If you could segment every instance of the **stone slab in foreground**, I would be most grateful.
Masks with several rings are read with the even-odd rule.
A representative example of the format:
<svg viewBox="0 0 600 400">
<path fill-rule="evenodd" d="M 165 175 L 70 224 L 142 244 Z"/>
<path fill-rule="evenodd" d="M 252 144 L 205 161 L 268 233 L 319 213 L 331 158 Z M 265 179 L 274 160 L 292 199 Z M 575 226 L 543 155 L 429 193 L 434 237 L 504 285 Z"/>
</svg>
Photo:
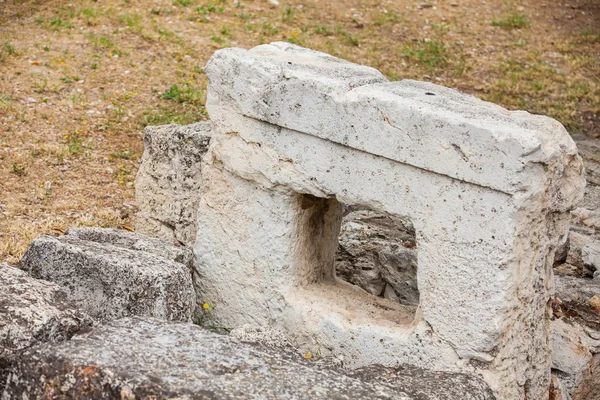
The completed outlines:
<svg viewBox="0 0 600 400">
<path fill-rule="evenodd" d="M 40 236 L 33 241 L 21 262 L 24 268 L 32 273 L 34 277 L 55 282 L 64 288 L 73 302 L 94 318 L 101 320 L 110 320 L 130 316 L 150 316 L 167 320 L 190 321 L 195 304 L 195 294 L 189 268 L 185 265 L 154 254 L 101 241 L 83 240 L 76 236 L 88 237 L 81 231 L 74 230 L 69 234 L 58 238 L 46 236 Z"/>
<path fill-rule="evenodd" d="M 56 342 L 65 340 L 69 338 L 80 329 L 91 324 L 92 320 L 82 312 L 78 310 L 68 301 L 66 293 L 56 284 L 32 278 L 26 272 L 6 264 L 0 264 L 0 388 L 3 384 L 6 370 L 13 363 L 19 352 L 33 345 L 43 342 Z"/>
<path fill-rule="evenodd" d="M 316 365 L 291 352 L 257 345 L 240 343 L 227 336 L 218 334 L 191 324 L 174 323 L 149 319 L 128 318 L 111 322 L 62 344 L 30 349 L 10 374 L 3 399 L 18 398 L 39 398 L 44 395 L 50 398 L 138 399 L 142 398 L 181 399 L 435 399 L 493 399 L 491 393 L 483 381 L 477 378 L 460 374 L 428 372 L 417 368 L 405 368 L 398 370 L 380 367 L 368 367 L 349 373 Z"/>
</svg>

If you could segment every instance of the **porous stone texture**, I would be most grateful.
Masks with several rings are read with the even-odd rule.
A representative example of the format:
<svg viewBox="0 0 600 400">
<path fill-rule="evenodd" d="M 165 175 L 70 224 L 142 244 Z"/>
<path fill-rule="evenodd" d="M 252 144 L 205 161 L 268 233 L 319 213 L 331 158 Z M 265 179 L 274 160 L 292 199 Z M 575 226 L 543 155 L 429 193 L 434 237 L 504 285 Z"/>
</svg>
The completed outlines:
<svg viewBox="0 0 600 400">
<path fill-rule="evenodd" d="M 600 281 L 595 279 L 574 277 L 559 271 L 555 277 L 556 294 L 553 303 L 553 313 L 555 318 L 551 323 L 551 330 L 550 341 L 552 349 L 552 364 L 553 372 L 561 381 L 566 395 L 575 398 L 585 399 L 588 397 L 576 397 L 575 393 L 588 393 L 590 386 L 597 386 L 590 377 L 598 373 L 596 365 L 598 355 L 600 351 L 600 308 L 594 303 L 594 299 L 600 297 Z"/>
<path fill-rule="evenodd" d="M 415 233 L 412 225 L 408 219 L 388 215 L 361 208 L 348 207 L 344 213 L 339 238 L 339 245 L 335 258 L 335 268 L 337 277 L 356 285 L 362 288 L 371 294 L 389 299 L 407 305 L 417 306 L 419 302 L 419 294 L 417 284 L 417 258 Z"/>
<path fill-rule="evenodd" d="M 566 257 L 557 256 L 558 271 L 575 276 L 584 277 L 592 277 L 600 267 L 600 144 L 600 139 L 592 139 L 579 135 L 575 137 L 578 148 L 584 162 L 587 185 L 583 199 L 572 213 L 572 218 L 568 241 L 563 248 L 567 253 Z"/>
<path fill-rule="evenodd" d="M 600 280 L 598 280 L 600 264 L 600 161 L 600 140 L 581 136 L 574 136 L 583 159 L 587 184 L 584 197 L 572 214 L 571 228 L 567 239 L 562 247 L 562 254 L 557 254 L 555 277 L 556 294 L 553 303 L 553 314 L 555 319 L 551 324 L 552 369 L 557 379 L 561 381 L 564 399 L 580 400 L 600 398 L 600 392 L 598 364 L 600 348 Z"/>
<path fill-rule="evenodd" d="M 560 319 L 551 322 L 551 333 L 550 340 L 551 346 L 552 368 L 555 374 L 558 374 L 567 393 L 572 393 L 578 387 L 587 371 L 592 358 L 592 354 L 586 345 L 582 341 L 582 335 L 586 334 L 580 330 L 578 326 L 572 326 Z"/>
<path fill-rule="evenodd" d="M 197 230 L 196 219 L 200 188 L 202 183 L 201 160 L 207 150 L 210 140 L 211 122 L 200 122 L 192 125 L 171 125 L 147 127 L 144 132 L 144 152 L 141 165 L 136 178 L 136 203 L 139 209 L 136 222 L 136 232 L 171 241 L 177 241 L 189 246 L 194 244 Z"/>
<path fill-rule="evenodd" d="M 572 396 L 572 400 L 581 400 L 600 399 L 600 354 L 595 354 L 590 364 L 590 366 L 579 387 Z"/>
<path fill-rule="evenodd" d="M 348 373 L 332 368 L 321 368 L 289 350 L 239 343 L 226 336 L 211 332 L 194 325 L 160 321 L 151 319 L 125 318 L 96 328 L 63 344 L 31 348 L 11 371 L 2 399 L 44 398 L 145 399 L 149 398 L 172 399 L 389 399 L 401 400 L 493 399 L 492 393 L 481 379 L 461 374 L 425 371 L 418 368 L 398 368 L 370 367 Z"/>
<path fill-rule="evenodd" d="M 182 245 L 172 245 L 166 241 L 137 233 L 119 229 L 105 228 L 69 228 L 64 234 L 81 240 L 107 244 L 126 249 L 151 253 L 166 259 L 190 266 L 193 258 L 193 252 L 188 248 Z"/>
<path fill-rule="evenodd" d="M 72 302 L 94 318 L 101 320 L 110 320 L 128 316 L 149 316 L 169 320 L 190 321 L 195 305 L 195 294 L 189 268 L 183 264 L 143 251 L 135 250 L 101 241 L 98 237 L 124 237 L 110 230 L 103 235 L 95 236 L 98 241 L 82 240 L 77 235 L 85 237 L 91 235 L 95 231 L 72 231 L 69 235 L 58 237 L 40 236 L 32 242 L 21 262 L 22 266 L 35 277 L 55 282 L 64 288 Z M 168 252 L 166 243 L 163 250 Z M 141 241 L 147 240 L 140 236 Z"/>
<path fill-rule="evenodd" d="M 481 372 L 499 399 L 548 399 L 550 360 L 548 344 L 552 264 L 560 239 L 568 232 L 569 212 L 583 195 L 582 163 L 573 141 L 560 123 L 549 118 L 505 109 L 438 85 L 412 81 L 388 82 L 378 71 L 285 43 L 274 43 L 249 50 L 229 49 L 217 51 L 205 68 L 209 81 L 207 108 L 213 124 L 210 147 L 202 162 L 202 183 L 195 251 L 197 268 L 202 277 L 197 287 L 207 301 L 213 305 L 217 326 L 235 327 L 247 324 L 281 328 L 298 348 L 343 357 L 346 366 L 355 367 L 376 363 L 389 366 L 406 363 L 440 370 Z M 411 219 L 417 234 L 419 309 L 372 296 L 335 278 L 334 259 L 344 203 Z"/>
<path fill-rule="evenodd" d="M 66 294 L 57 284 L 32 278 L 24 271 L 6 264 L 0 264 L 0 391 L 3 388 L 7 372 L 23 350 L 41 342 L 56 342 L 68 339 L 76 332 L 92 323 L 92 319 L 74 307 L 72 303 L 68 301 Z"/>
</svg>

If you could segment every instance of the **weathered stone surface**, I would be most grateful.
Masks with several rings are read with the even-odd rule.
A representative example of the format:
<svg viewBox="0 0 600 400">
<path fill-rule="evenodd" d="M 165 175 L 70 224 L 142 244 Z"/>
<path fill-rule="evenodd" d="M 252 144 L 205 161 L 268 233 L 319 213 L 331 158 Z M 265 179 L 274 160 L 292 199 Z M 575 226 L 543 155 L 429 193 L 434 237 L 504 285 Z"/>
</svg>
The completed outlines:
<svg viewBox="0 0 600 400">
<path fill-rule="evenodd" d="M 585 176 L 588 184 L 600 186 L 600 139 L 593 139 L 582 135 L 575 137 L 575 138 L 580 154 L 584 160 L 585 166 Z"/>
<path fill-rule="evenodd" d="M 207 108 L 213 122 L 211 146 L 203 161 L 203 180 L 195 251 L 202 280 L 198 287 L 214 308 L 217 324 L 232 327 L 248 324 L 281 327 L 297 346 L 343 356 L 349 365 L 408 363 L 457 371 L 476 368 L 501 398 L 548 398 L 550 360 L 548 342 L 550 279 L 555 249 L 568 230 L 569 212 L 583 195 L 582 165 L 574 142 L 558 121 L 524 112 L 512 112 L 447 88 L 415 81 L 388 82 L 379 72 L 289 44 L 277 43 L 248 50 L 227 49 L 216 52 L 206 67 L 209 84 Z M 408 217 L 415 226 L 418 254 L 419 311 L 371 296 L 335 280 L 334 258 L 342 216 L 342 204 Z"/>
<path fill-rule="evenodd" d="M 579 232 L 579 231 L 572 228 L 569 234 L 569 248 L 566 260 L 566 266 L 559 266 L 559 270 L 570 271 L 572 275 L 581 277 L 592 276 L 595 269 L 589 262 L 593 262 L 594 261 L 589 259 L 589 251 L 587 250 L 588 246 L 593 246 L 598 243 L 593 237 L 588 234 Z M 586 248 L 586 260 L 588 263 L 584 262 L 583 257 L 583 249 Z"/>
<path fill-rule="evenodd" d="M 187 266 L 144 251 L 136 251 L 106 243 L 82 240 L 71 234 L 57 238 L 45 236 L 37 237 L 31 244 L 21 263 L 35 277 L 55 282 L 64 288 L 73 302 L 92 317 L 101 320 L 110 320 L 132 315 L 151 316 L 168 320 L 190 320 L 195 304 L 195 295 L 190 271 Z"/>
<path fill-rule="evenodd" d="M 68 339 L 76 332 L 92 323 L 91 318 L 75 308 L 73 304 L 68 301 L 66 294 L 57 284 L 32 278 L 24 271 L 6 264 L 0 264 L 0 390 L 3 388 L 7 371 L 22 350 L 41 342 L 56 342 Z"/>
<path fill-rule="evenodd" d="M 367 399 L 493 399 L 491 392 L 482 380 L 466 375 L 429 371 L 408 367 L 398 369 L 371 367 L 351 372 L 321 367 L 303 359 L 291 351 L 235 342 L 230 337 L 214 333 L 191 324 L 171 323 L 149 319 L 127 318 L 98 327 L 63 344 L 31 348 L 10 373 L 3 399 L 26 398 L 64 398 L 125 399 L 142 398 L 179 399 Z"/>
<path fill-rule="evenodd" d="M 339 242 L 335 263 L 336 274 L 339 278 L 356 285 L 376 296 L 384 297 L 402 304 L 416 306 L 419 302 L 419 294 L 417 284 L 417 257 L 415 232 L 409 220 L 376 212 L 370 210 L 350 208 L 345 214 L 342 220 Z"/>
<path fill-rule="evenodd" d="M 201 160 L 207 149 L 210 140 L 211 122 L 201 122 L 190 125 L 168 125 L 156 127 L 147 127 L 144 132 L 144 143 L 145 149 L 136 179 L 136 201 L 139 211 L 137 215 L 136 232 L 172 241 L 176 240 L 189 246 L 193 245 L 197 233 L 196 217 L 198 206 L 200 188 L 202 183 Z"/>
<path fill-rule="evenodd" d="M 167 241 L 151 237 L 134 232 L 130 232 L 125 230 L 106 228 L 69 228 L 64 234 L 82 240 L 109 244 L 118 247 L 138 251 L 143 251 L 149 253 L 186 265 L 191 265 L 193 254 L 190 249 L 182 245 L 172 245 Z"/>
<path fill-rule="evenodd" d="M 584 267 L 591 271 L 597 272 L 596 271 L 600 270 L 600 241 L 595 241 L 588 244 L 581 249 L 581 256 Z"/>
<path fill-rule="evenodd" d="M 590 364 L 590 367 L 587 373 L 584 377 L 579 387 L 573 395 L 571 400 L 591 400 L 600 399 L 600 354 L 595 354 Z"/>
<path fill-rule="evenodd" d="M 587 372 L 592 358 L 592 354 L 587 346 L 582 343 L 581 336 L 584 334 L 577 325 L 573 326 L 565 322 L 561 319 L 552 320 L 550 340 L 551 346 L 552 368 L 555 374 L 560 371 L 560 375 L 563 386 L 567 393 L 572 394 L 578 388 Z"/>
</svg>

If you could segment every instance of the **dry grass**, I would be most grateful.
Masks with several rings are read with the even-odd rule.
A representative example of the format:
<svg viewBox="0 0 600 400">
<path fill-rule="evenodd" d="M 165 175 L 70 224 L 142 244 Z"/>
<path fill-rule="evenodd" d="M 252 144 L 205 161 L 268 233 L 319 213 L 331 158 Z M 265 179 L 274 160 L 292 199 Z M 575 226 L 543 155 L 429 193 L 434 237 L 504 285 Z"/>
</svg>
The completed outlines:
<svg viewBox="0 0 600 400">
<path fill-rule="evenodd" d="M 127 1 L 83 0 L 18 1 L 4 0 L 0 5 L 0 261 L 17 262 L 32 239 L 39 234 L 56 234 L 71 225 L 133 226 L 134 204 L 133 182 L 143 148 L 141 133 L 146 124 L 189 123 L 207 118 L 204 106 L 206 79 L 202 68 L 215 49 L 231 46 L 248 47 L 279 40 L 300 44 L 379 69 L 391 79 L 416 78 L 454 87 L 505 106 L 549 115 L 561 121 L 571 132 L 600 136 L 600 4 L 594 0 L 583 0 L 573 5 L 538 1 L 520 2 L 464 0 L 416 3 L 412 1 L 336 0 L 280 0 L 281 5 L 273 9 L 266 0 L 131 0 Z"/>
</svg>

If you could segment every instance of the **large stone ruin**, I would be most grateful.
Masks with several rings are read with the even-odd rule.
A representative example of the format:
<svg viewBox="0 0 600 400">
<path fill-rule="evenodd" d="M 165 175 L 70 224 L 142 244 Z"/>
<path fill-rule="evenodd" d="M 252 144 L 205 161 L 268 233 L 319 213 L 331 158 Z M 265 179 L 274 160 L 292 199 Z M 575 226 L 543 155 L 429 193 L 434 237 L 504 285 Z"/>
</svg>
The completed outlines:
<svg viewBox="0 0 600 400">
<path fill-rule="evenodd" d="M 3 323 L 7 351 L 0 358 L 0 376 L 5 382 L 3 398 L 54 396 L 106 398 L 213 398 L 294 398 L 521 399 L 584 400 L 600 393 L 593 383 L 600 375 L 600 324 L 587 323 L 600 313 L 599 215 L 595 203 L 598 171 L 588 167 L 585 199 L 578 209 L 585 183 L 579 150 L 561 124 L 549 118 L 504 109 L 450 89 L 415 81 L 388 82 L 378 71 L 284 42 L 247 49 L 218 50 L 206 66 L 209 83 L 207 109 L 212 121 L 183 126 L 147 127 L 144 136 L 145 151 L 135 186 L 139 210 L 136 233 L 92 228 L 71 229 L 62 236 L 35 239 L 20 265 L 30 274 L 3 265 L 9 295 L 4 304 L 21 304 Z M 23 284 L 47 292 L 39 306 L 21 299 Z M 191 323 L 232 333 L 218 336 Z M 37 314 L 50 321 L 43 326 L 36 322 Z M 55 333 L 41 336 L 39 325 Z M 569 233 L 570 211 L 576 219 Z M 17 342 L 9 332 L 21 332 Z M 261 347 L 238 342 L 262 342 Z M 598 310 L 592 309 L 597 292 Z"/>
<path fill-rule="evenodd" d="M 206 67 L 209 83 L 207 108 L 212 122 L 210 145 L 197 170 L 202 174 L 194 250 L 197 294 L 214 306 L 214 324 L 235 327 L 246 324 L 281 328 L 295 346 L 310 354 L 336 356 L 349 368 L 373 364 L 392 366 L 402 364 L 482 375 L 499 398 L 547 398 L 551 366 L 548 334 L 554 255 L 569 227 L 569 212 L 583 195 L 582 161 L 573 142 L 560 123 L 545 117 L 510 111 L 446 88 L 414 81 L 389 82 L 376 70 L 281 42 L 246 50 L 228 49 L 216 52 Z M 344 208 L 357 207 L 410 221 L 416 233 L 418 307 L 381 299 L 336 278 L 335 259 Z M 141 173 L 138 184 L 148 179 Z M 168 233 L 178 238 L 177 228 Z"/>
</svg>

